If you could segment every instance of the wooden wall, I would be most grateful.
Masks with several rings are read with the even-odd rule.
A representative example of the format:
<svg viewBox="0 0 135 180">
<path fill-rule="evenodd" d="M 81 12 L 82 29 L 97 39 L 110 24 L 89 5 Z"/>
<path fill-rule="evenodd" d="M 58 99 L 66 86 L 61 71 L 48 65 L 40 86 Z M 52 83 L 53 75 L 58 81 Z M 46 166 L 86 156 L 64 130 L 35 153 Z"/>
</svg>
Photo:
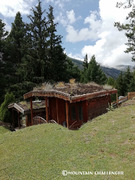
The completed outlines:
<svg viewBox="0 0 135 180">
<path fill-rule="evenodd" d="M 53 120 L 52 119 L 56 121 L 58 123 L 62 125 L 63 125 L 63 122 L 66 121 L 66 115 L 65 102 L 64 100 L 56 98 L 49 98 L 49 120 Z"/>
<path fill-rule="evenodd" d="M 57 116 L 56 109 L 56 98 L 49 98 L 49 120 L 53 120 L 52 119 L 56 121 L 57 121 L 56 116 L 57 118 L 56 114 Z"/>
<path fill-rule="evenodd" d="M 102 114 L 107 112 L 108 104 L 109 103 L 111 102 L 111 96 L 110 95 L 106 96 L 105 96 L 92 99 L 88 101 L 88 120 L 94 119 L 93 118 L 98 116 Z"/>
<path fill-rule="evenodd" d="M 79 102 L 73 103 L 69 103 L 69 128 L 79 127 L 84 123 L 102 114 L 107 112 L 108 104 L 109 103 L 111 102 L 111 96 L 109 95 L 107 96 L 105 96 Z M 55 98 L 49 98 L 49 119 L 53 119 L 54 120 L 58 123 L 62 125 L 66 120 L 66 114 L 65 101 L 61 99 Z M 80 118 L 80 110 L 82 113 L 81 120 Z"/>
</svg>

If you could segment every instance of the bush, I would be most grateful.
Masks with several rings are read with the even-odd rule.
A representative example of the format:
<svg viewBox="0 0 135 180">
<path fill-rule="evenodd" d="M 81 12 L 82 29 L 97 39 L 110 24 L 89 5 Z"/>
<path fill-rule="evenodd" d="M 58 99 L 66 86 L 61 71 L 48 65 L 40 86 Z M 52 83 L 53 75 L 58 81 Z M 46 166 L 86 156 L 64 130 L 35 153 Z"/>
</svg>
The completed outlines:
<svg viewBox="0 0 135 180">
<path fill-rule="evenodd" d="M 15 98 L 13 94 L 14 93 L 6 93 L 4 100 L 5 101 L 1 104 L 0 109 L 0 120 L 4 122 L 11 123 L 11 117 L 10 113 L 8 109 L 8 105 L 13 102 L 14 102 Z"/>
</svg>

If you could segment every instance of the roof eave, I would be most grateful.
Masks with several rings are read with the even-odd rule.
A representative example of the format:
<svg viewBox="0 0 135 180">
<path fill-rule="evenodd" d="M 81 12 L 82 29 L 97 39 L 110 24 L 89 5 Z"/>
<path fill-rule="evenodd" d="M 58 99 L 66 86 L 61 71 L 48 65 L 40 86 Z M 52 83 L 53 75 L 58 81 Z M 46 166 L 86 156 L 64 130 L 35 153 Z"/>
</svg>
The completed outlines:
<svg viewBox="0 0 135 180">
<path fill-rule="evenodd" d="M 97 97 L 111 94 L 116 94 L 117 92 L 117 90 L 115 89 L 111 90 L 107 90 L 91 93 L 84 94 L 80 95 L 72 96 L 70 94 L 61 92 L 59 91 L 53 91 L 55 90 L 47 91 L 31 91 L 25 94 L 24 95 L 24 99 L 28 99 L 32 97 L 54 97 L 62 99 L 66 101 L 70 101 L 70 103 L 74 102 L 81 101 Z"/>
</svg>

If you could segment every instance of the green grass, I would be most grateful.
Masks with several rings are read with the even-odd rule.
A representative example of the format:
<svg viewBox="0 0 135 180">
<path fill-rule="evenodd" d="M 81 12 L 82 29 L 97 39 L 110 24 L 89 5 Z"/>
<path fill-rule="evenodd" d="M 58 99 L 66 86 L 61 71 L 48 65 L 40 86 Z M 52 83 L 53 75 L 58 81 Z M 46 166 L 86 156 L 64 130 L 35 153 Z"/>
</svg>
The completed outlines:
<svg viewBox="0 0 135 180">
<path fill-rule="evenodd" d="M 0 135 L 5 134 L 3 133 L 9 132 L 9 130 L 2 126 L 0 126 Z"/>
<path fill-rule="evenodd" d="M 56 124 L 47 124 L 30 127 L 14 132 L 7 132 L 0 135 L 0 180 L 71 180 L 90 180 L 135 180 L 135 173 L 134 169 L 135 165 L 135 106 L 128 106 L 126 107 L 120 108 L 103 115 L 84 125 L 77 131 L 72 131 Z M 91 175 L 87 176 L 75 175 L 62 176 L 62 170 L 73 171 L 89 171 L 93 172 L 98 171 L 123 171 L 124 175 Z"/>
</svg>

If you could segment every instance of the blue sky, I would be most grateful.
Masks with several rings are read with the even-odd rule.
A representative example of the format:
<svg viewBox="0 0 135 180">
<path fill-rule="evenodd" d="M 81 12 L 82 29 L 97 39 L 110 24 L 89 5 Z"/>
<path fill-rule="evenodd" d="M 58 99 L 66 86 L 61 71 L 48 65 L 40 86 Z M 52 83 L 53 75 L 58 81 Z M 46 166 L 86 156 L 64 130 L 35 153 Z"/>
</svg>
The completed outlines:
<svg viewBox="0 0 135 180">
<path fill-rule="evenodd" d="M 115 26 L 114 28 L 114 22 L 118 21 L 122 23 L 126 23 L 126 17 L 130 9 L 116 8 L 116 4 L 118 0 L 74 0 L 76 1 L 70 0 L 42 0 L 42 8 L 47 10 L 50 3 L 54 8 L 55 21 L 58 22 L 57 30 L 59 35 L 63 36 L 62 40 L 63 44 L 62 45 L 65 50 L 66 54 L 72 57 L 83 60 L 85 55 L 88 54 L 89 60 L 92 55 L 95 55 L 98 62 L 103 65 L 106 66 L 114 67 L 118 65 L 127 65 L 131 64 L 135 65 L 131 61 L 131 54 L 125 54 L 124 51 L 126 48 L 125 44 L 127 41 L 123 31 L 119 32 Z M 30 8 L 37 4 L 37 0 L 0 0 L 0 17 L 6 24 L 6 29 L 10 31 L 11 27 L 11 24 L 14 20 L 15 14 L 20 11 L 25 22 L 28 20 L 26 16 L 30 14 Z M 124 2 L 126 0 L 120 0 Z"/>
</svg>

